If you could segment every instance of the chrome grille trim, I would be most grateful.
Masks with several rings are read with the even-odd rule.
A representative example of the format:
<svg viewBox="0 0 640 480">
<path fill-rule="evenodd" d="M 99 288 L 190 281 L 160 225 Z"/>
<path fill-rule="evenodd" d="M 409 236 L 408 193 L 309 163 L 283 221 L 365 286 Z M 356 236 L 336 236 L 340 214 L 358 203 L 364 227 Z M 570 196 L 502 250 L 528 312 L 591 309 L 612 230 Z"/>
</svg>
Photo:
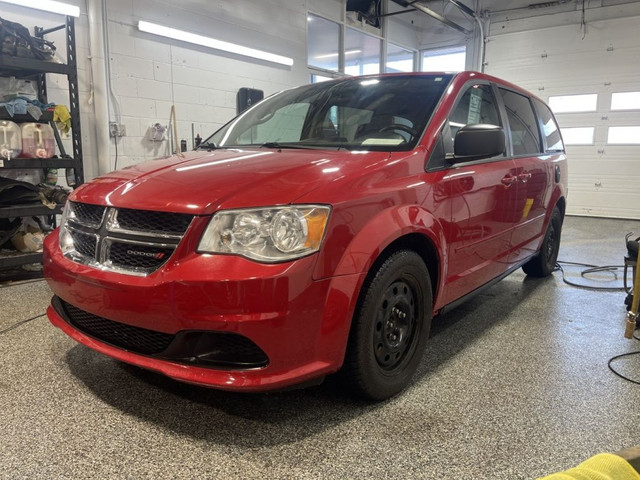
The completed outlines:
<svg viewBox="0 0 640 480">
<path fill-rule="evenodd" d="M 75 262 L 103 271 L 107 271 L 136 276 L 146 276 L 157 270 L 170 259 L 193 219 L 192 215 L 159 212 L 135 211 L 134 215 L 153 214 L 155 219 L 161 219 L 168 229 L 185 228 L 181 234 L 119 228 L 117 221 L 118 209 L 113 207 L 97 207 L 104 208 L 100 223 L 96 224 L 86 215 L 68 219 L 66 224 L 61 225 L 74 239 L 74 248 L 65 253 L 66 257 Z M 95 236 L 95 253 L 92 257 L 85 254 L 91 250 L 91 245 L 86 243 L 80 245 L 79 249 L 75 248 L 75 239 L 81 239 Z M 83 209 L 86 204 L 72 202 L 72 208 Z M 118 246 L 117 252 L 112 255 L 111 251 L 113 244 Z M 179 219 L 179 227 L 170 223 L 175 219 Z M 89 205 L 93 209 L 97 206 Z"/>
</svg>

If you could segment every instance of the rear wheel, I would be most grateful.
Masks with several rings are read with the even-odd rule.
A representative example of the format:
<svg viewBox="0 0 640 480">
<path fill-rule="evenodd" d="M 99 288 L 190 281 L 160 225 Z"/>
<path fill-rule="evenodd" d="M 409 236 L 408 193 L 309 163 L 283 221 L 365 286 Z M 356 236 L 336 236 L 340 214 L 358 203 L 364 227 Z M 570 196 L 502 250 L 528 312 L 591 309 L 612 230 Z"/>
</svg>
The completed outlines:
<svg viewBox="0 0 640 480">
<path fill-rule="evenodd" d="M 530 260 L 522 267 L 524 272 L 528 275 L 538 277 L 545 277 L 550 275 L 555 269 L 560 245 L 562 222 L 562 215 L 557 207 L 555 207 L 552 214 L 549 224 L 538 255 Z"/>
<path fill-rule="evenodd" d="M 367 398 L 379 400 L 389 398 L 402 390 L 409 384 L 421 360 L 429 333 L 432 310 L 432 294 L 430 278 L 427 268 L 419 255 L 409 250 L 401 250 L 390 255 L 369 278 L 364 285 L 354 318 L 343 372 L 348 380 L 348 384 L 356 393 Z"/>
</svg>

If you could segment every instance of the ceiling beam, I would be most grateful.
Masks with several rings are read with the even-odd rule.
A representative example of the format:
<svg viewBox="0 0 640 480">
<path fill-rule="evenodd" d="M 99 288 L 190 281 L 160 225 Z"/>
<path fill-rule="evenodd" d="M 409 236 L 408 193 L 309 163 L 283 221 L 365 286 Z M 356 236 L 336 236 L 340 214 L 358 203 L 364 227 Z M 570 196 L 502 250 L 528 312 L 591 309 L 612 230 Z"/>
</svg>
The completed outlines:
<svg viewBox="0 0 640 480">
<path fill-rule="evenodd" d="M 442 15 L 429 8 L 417 0 L 410 1 L 404 0 L 394 0 L 394 2 L 406 8 L 410 7 L 411 8 L 426 14 L 437 20 L 447 26 L 467 35 L 471 34 L 471 31 L 446 18 Z M 468 9 L 465 5 L 464 7 Z M 405 10 L 403 13 L 407 11 Z"/>
</svg>

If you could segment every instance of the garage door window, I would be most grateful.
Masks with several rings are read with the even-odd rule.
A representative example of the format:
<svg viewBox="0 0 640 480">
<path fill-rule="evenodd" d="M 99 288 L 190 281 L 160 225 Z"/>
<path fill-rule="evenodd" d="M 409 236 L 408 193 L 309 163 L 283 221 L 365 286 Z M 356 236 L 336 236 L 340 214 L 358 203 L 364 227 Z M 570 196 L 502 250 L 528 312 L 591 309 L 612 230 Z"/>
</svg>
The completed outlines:
<svg viewBox="0 0 640 480">
<path fill-rule="evenodd" d="M 537 120 L 528 97 L 505 89 L 500 89 L 501 95 L 503 99 L 509 123 L 509 127 L 513 149 L 514 156 L 538 154 L 542 151 L 538 127 Z"/>
<path fill-rule="evenodd" d="M 549 105 L 555 114 L 561 113 L 582 112 L 595 112 L 597 107 L 597 94 L 582 94 L 580 95 L 573 95 L 553 96 L 549 97 Z"/>
<path fill-rule="evenodd" d="M 563 138 L 565 145 L 594 145 L 594 135 L 595 127 L 572 127 L 570 128 L 563 128 L 562 131 Z"/>
<path fill-rule="evenodd" d="M 609 127 L 608 132 L 608 137 L 607 144 L 623 144 L 635 145 L 640 144 L 640 126 L 618 126 L 614 127 Z"/>
<path fill-rule="evenodd" d="M 611 110 L 640 110 L 640 92 L 620 92 L 618 93 L 613 93 L 612 96 L 611 106 Z"/>
</svg>

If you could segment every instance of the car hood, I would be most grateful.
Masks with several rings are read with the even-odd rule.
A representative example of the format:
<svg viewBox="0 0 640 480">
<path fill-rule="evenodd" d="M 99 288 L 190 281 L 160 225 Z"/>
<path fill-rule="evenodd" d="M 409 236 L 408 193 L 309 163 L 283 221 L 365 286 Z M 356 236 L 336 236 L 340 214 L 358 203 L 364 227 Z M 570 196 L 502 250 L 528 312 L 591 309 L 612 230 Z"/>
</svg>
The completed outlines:
<svg viewBox="0 0 640 480">
<path fill-rule="evenodd" d="M 74 201 L 118 207 L 197 214 L 211 214 L 217 210 L 293 203 L 298 198 L 329 183 L 388 159 L 389 152 L 362 152 L 297 149 L 222 149 L 211 151 L 195 151 L 179 155 L 175 155 L 128 167 L 97 178 L 81 186 L 72 193 L 70 199 Z"/>
</svg>

